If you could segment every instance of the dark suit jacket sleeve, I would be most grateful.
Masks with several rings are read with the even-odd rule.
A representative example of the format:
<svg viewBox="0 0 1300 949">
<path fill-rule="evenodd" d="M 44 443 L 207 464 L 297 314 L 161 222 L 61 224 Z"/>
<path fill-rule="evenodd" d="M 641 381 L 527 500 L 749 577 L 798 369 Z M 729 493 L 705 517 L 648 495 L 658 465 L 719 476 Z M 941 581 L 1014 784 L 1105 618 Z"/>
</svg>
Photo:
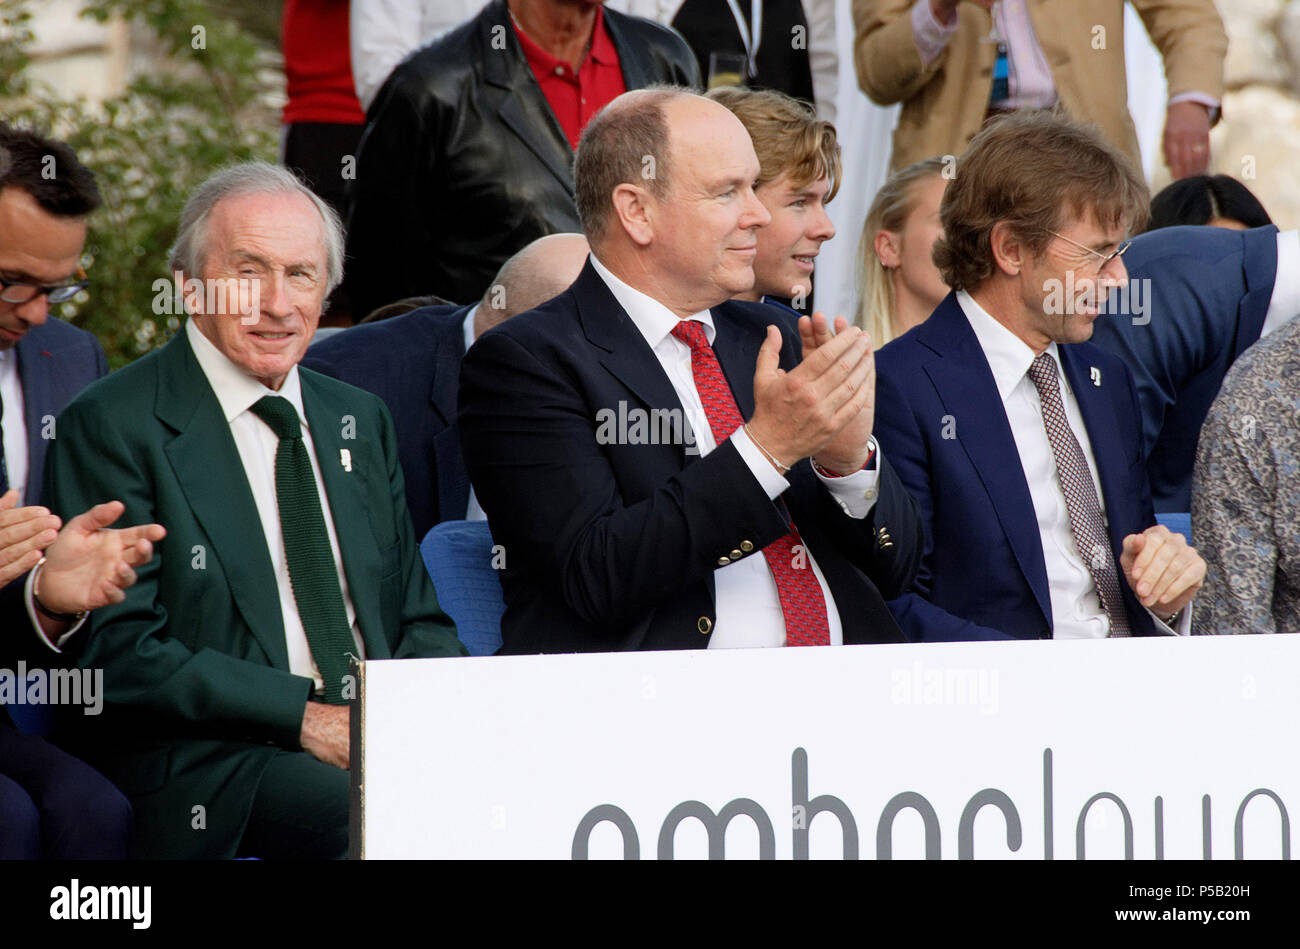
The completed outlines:
<svg viewBox="0 0 1300 949">
<path fill-rule="evenodd" d="M 934 508 L 930 488 L 928 449 L 922 434 L 921 422 L 902 390 L 884 373 L 877 377 L 876 437 L 903 484 L 916 501 L 922 528 L 924 546 L 919 569 L 910 590 L 888 604 L 907 638 L 914 641 L 959 641 L 1012 639 L 1009 635 L 951 614 L 930 602 L 931 556 L 934 535 L 933 512 Z"/>
<path fill-rule="evenodd" d="M 202 631 L 172 628 L 158 595 L 163 558 L 171 558 L 168 569 L 189 569 L 190 551 L 168 549 L 166 539 L 159 544 L 154 559 L 137 570 L 138 582 L 127 590 L 124 602 L 94 611 L 81 665 L 104 668 L 107 702 L 136 709 L 161 723 L 169 721 L 224 737 L 266 741 L 297 751 L 302 719 L 312 680 L 210 648 L 192 649 L 188 643 L 200 640 Z M 120 524 L 131 525 L 167 520 L 155 502 L 155 487 L 133 451 L 125 432 L 133 422 L 100 402 L 79 399 L 58 418 L 59 436 L 52 444 L 46 467 L 44 495 L 52 510 L 66 517 L 108 500 L 121 500 L 126 508 Z M 211 622 L 224 621 L 214 613 Z"/>
<path fill-rule="evenodd" d="M 880 469 L 877 500 L 864 519 L 851 518 L 844 513 L 828 490 L 820 490 L 821 523 L 825 526 L 834 544 L 875 584 L 882 598 L 888 600 L 902 594 L 911 586 L 920 562 L 924 538 L 916 503 L 901 481 L 894 467 L 882 451 L 876 456 Z M 885 525 L 888 531 L 889 547 L 877 542 L 876 525 Z"/>
<path fill-rule="evenodd" d="M 421 277 L 439 244 L 435 236 L 455 226 L 437 215 L 444 202 L 431 192 L 439 190 L 440 172 L 437 161 L 443 133 L 440 106 L 421 81 L 405 81 L 404 67 L 400 66 L 392 73 L 371 108 L 366 129 L 358 148 L 356 178 L 353 182 L 347 234 L 347 287 L 358 319 L 380 305 L 429 291 Z"/>
<path fill-rule="evenodd" d="M 784 514 L 768 497 L 734 447 L 727 442 L 674 475 L 640 502 L 624 506 L 614 469 L 593 436 L 597 424 L 584 397 L 563 367 L 550 365 L 506 332 L 489 332 L 470 349 L 462 369 L 459 404 L 462 444 L 472 483 L 510 564 L 554 583 L 568 605 L 584 622 L 609 629 L 611 638 L 621 632 L 619 624 L 632 620 L 713 574 L 720 557 L 745 538 L 759 549 L 789 532 Z"/>
<path fill-rule="evenodd" d="M 406 502 L 403 475 L 399 460 L 396 436 L 391 416 L 381 402 L 377 407 L 382 417 L 382 442 L 397 529 L 400 569 L 404 580 L 399 638 L 393 649 L 394 658 L 463 656 L 469 654 L 457 637 L 454 623 L 441 609 L 432 583 L 419 552 Z"/>
</svg>

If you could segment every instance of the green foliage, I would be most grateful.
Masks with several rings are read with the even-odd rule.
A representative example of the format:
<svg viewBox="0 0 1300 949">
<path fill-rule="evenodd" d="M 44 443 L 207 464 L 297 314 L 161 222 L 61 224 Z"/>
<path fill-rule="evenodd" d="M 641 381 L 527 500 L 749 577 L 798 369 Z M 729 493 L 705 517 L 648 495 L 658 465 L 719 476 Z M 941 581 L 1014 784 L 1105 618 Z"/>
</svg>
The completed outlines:
<svg viewBox="0 0 1300 949">
<path fill-rule="evenodd" d="M 104 22 L 115 16 L 139 26 L 131 35 L 145 37 L 157 47 L 148 72 L 134 77 L 124 92 L 97 105 L 62 97 L 30 77 L 31 0 L 0 0 L 0 112 L 8 122 L 41 130 L 67 141 L 96 175 L 106 205 L 92 217 L 85 260 L 91 281 L 89 293 L 56 309 L 56 314 L 98 335 L 114 368 L 165 342 L 179 326 L 178 316 L 154 312 L 155 281 L 168 278 L 166 256 L 185 197 L 197 184 L 222 165 L 255 158 L 276 160 L 279 115 L 270 103 L 280 86 L 278 51 L 264 40 L 254 38 L 203 0 L 87 0 L 82 15 Z"/>
</svg>

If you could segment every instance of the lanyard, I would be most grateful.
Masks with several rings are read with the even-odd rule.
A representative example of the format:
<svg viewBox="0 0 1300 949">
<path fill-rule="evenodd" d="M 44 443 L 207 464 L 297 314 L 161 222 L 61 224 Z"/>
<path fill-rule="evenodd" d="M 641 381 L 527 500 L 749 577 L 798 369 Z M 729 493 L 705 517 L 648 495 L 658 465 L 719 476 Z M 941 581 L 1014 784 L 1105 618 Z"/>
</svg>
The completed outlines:
<svg viewBox="0 0 1300 949">
<path fill-rule="evenodd" d="M 747 26 L 744 16 L 736 0 L 726 0 L 736 22 L 748 61 L 748 69 L 747 78 L 752 78 L 756 76 L 756 57 L 759 49 L 761 33 L 763 0 L 751 0 L 752 22 Z"/>
</svg>

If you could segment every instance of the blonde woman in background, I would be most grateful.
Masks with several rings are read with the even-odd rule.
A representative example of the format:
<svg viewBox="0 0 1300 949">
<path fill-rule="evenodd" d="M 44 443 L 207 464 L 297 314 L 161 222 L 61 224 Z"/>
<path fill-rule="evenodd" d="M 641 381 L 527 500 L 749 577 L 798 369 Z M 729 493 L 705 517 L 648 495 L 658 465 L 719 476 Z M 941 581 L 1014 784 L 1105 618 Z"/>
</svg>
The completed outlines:
<svg viewBox="0 0 1300 949">
<path fill-rule="evenodd" d="M 875 197 L 867 213 L 860 246 L 861 301 L 856 324 L 867 331 L 878 348 L 925 321 L 949 291 L 931 257 L 932 246 L 942 234 L 938 209 L 948 180 L 944 176 L 945 160 L 937 157 L 912 164 L 891 175 Z"/>
</svg>

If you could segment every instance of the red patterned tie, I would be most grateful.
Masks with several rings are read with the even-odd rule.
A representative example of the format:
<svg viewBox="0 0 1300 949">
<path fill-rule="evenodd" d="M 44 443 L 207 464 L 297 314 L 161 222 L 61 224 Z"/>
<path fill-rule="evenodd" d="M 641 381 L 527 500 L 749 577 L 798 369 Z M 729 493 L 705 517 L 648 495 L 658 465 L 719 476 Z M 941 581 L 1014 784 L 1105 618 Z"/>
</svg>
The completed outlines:
<svg viewBox="0 0 1300 949">
<path fill-rule="evenodd" d="M 764 547 L 762 551 L 775 580 L 785 622 L 787 646 L 829 645 L 829 633 L 824 596 L 793 520 L 788 534 Z M 702 324 L 691 320 L 681 320 L 672 334 L 690 347 L 694 380 L 716 444 L 720 445 L 744 423 Z"/>
</svg>

